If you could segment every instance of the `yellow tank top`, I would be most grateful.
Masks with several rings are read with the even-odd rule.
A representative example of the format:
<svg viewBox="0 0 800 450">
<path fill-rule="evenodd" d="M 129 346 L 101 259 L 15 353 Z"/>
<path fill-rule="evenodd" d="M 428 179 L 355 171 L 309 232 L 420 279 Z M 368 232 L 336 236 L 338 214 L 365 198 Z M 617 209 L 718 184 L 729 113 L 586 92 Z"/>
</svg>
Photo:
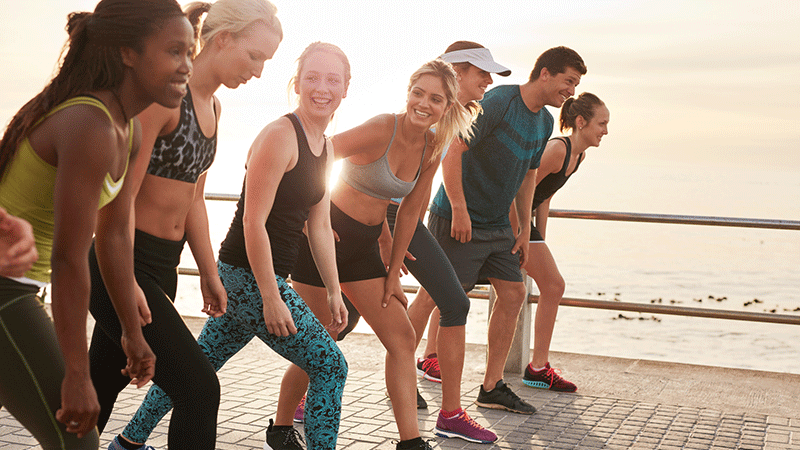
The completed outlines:
<svg viewBox="0 0 800 450">
<path fill-rule="evenodd" d="M 30 270 L 19 281 L 43 285 L 50 281 L 50 264 L 54 227 L 54 190 L 57 168 L 47 163 L 34 151 L 27 137 L 20 144 L 16 154 L 0 184 L 0 203 L 9 213 L 26 220 L 32 225 L 39 258 Z M 122 176 L 115 182 L 108 172 L 104 179 L 98 209 L 104 207 L 115 198 L 122 186 L 129 164 L 133 133 L 133 123 L 131 119 L 128 147 L 128 160 Z M 68 107 L 78 105 L 90 105 L 100 108 L 111 118 L 110 112 L 102 102 L 93 97 L 80 96 L 65 101 L 48 112 L 39 122 L 59 111 Z"/>
</svg>

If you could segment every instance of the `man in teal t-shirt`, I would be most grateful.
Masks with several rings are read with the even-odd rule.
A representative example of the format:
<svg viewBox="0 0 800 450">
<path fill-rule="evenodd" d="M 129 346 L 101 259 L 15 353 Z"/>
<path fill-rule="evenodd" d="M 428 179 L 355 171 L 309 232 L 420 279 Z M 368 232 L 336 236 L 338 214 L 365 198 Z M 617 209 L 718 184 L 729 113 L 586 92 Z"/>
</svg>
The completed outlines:
<svg viewBox="0 0 800 450">
<path fill-rule="evenodd" d="M 520 270 L 527 258 L 533 196 L 537 170 L 544 147 L 552 134 L 554 119 L 544 106 L 560 107 L 566 99 L 572 96 L 586 68 L 580 56 L 567 47 L 555 47 L 544 52 L 537 60 L 528 82 L 521 85 L 498 86 L 487 93 L 481 103 L 483 111 L 473 126 L 474 135 L 466 144 L 459 138 L 451 145 L 442 165 L 444 181 L 432 203 L 428 226 L 452 263 L 464 289 L 470 291 L 479 280 L 488 279 L 498 295 L 489 320 L 487 369 L 476 403 L 480 406 L 528 414 L 535 412 L 535 408 L 518 397 L 503 381 L 503 371 L 513 338 L 518 315 L 527 295 Z M 520 230 L 512 230 L 509 213 L 512 203 L 519 219 Z"/>
</svg>

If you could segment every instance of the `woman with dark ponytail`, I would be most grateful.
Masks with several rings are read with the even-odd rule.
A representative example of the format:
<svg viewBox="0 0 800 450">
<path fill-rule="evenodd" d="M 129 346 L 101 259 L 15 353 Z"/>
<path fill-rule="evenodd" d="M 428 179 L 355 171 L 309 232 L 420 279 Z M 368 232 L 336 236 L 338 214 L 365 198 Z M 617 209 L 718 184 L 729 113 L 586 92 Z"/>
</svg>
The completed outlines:
<svg viewBox="0 0 800 450">
<path fill-rule="evenodd" d="M 32 224 L 39 260 L 21 277 L 0 277 L 0 353 L 4 370 L 0 371 L 0 403 L 30 431 L 44 449 L 96 449 L 99 441 L 95 426 L 100 409 L 90 376 L 86 342 L 86 319 L 91 285 L 87 257 L 94 233 L 101 271 L 120 321 L 117 345 L 123 349 L 122 371 L 141 387 L 153 376 L 155 357 L 143 337 L 137 306 L 143 295 L 133 277 L 132 243 L 128 226 L 131 198 L 128 183 L 123 183 L 130 161 L 137 154 L 141 140 L 141 126 L 134 117 L 154 102 L 175 108 L 185 93 L 191 66 L 190 51 L 194 44 L 191 28 L 175 0 L 102 0 L 92 13 L 72 13 L 68 18 L 69 43 L 59 69 L 53 80 L 12 118 L 0 143 L 0 207 Z M 48 282 L 52 283 L 52 322 L 37 294 Z"/>
<path fill-rule="evenodd" d="M 576 98 L 568 98 L 562 106 L 560 116 L 560 131 L 572 130 L 570 135 L 551 139 L 546 145 L 536 177 L 536 187 L 534 196 L 529 250 L 530 254 L 525 270 L 536 283 L 540 293 L 534 325 L 534 345 L 532 362 L 526 367 L 523 381 L 527 386 L 563 392 L 575 392 L 577 388 L 575 384 L 563 378 L 549 363 L 549 349 L 559 304 L 563 296 L 565 284 L 545 240 L 546 225 L 552 197 L 567 181 L 586 157 L 585 151 L 590 147 L 598 147 L 602 137 L 608 133 L 609 110 L 595 94 L 584 92 Z"/>
<path fill-rule="evenodd" d="M 140 309 L 152 317 L 152 323 L 143 327 L 143 333 L 157 358 L 154 390 L 168 397 L 174 407 L 169 430 L 169 449 L 214 449 L 220 389 L 214 368 L 174 307 L 177 284 L 177 268 L 184 245 L 188 243 L 199 269 L 204 312 L 213 317 L 220 317 L 226 311 L 227 295 L 219 277 L 210 239 L 204 192 L 207 171 L 216 156 L 217 126 L 222 105 L 214 94 L 222 84 L 232 89 L 260 75 L 266 61 L 272 58 L 283 36 L 274 5 L 265 0 L 219 0 L 214 3 L 196 2 L 187 5 L 183 11 L 195 29 L 197 42 L 192 74 L 186 95 L 179 105 L 152 105 L 139 115 L 142 125 L 142 153 L 131 164 L 130 184 L 135 201 L 134 268 L 136 279 L 147 299 Z M 92 286 L 90 310 L 97 321 L 90 346 L 91 374 L 101 407 L 98 429 L 103 432 L 118 395 L 129 382 L 120 373 L 124 360 L 119 344 L 119 325 L 93 251 L 90 255 Z M 143 449 L 146 435 L 119 435 L 111 442 L 110 449 Z"/>
</svg>

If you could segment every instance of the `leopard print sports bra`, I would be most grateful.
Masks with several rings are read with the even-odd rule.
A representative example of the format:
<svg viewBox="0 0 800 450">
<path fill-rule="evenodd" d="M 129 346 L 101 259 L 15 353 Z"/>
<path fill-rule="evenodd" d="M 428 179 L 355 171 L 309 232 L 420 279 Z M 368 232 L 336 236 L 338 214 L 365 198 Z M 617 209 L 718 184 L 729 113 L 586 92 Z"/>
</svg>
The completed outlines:
<svg viewBox="0 0 800 450">
<path fill-rule="evenodd" d="M 216 126 L 213 136 L 209 138 L 204 135 L 198 123 L 191 96 L 192 92 L 188 91 L 181 103 L 179 124 L 173 131 L 156 139 L 147 171 L 151 175 L 192 183 L 196 183 L 200 175 L 208 169 L 215 158 L 217 133 Z M 214 112 L 216 117 L 216 107 Z"/>
</svg>

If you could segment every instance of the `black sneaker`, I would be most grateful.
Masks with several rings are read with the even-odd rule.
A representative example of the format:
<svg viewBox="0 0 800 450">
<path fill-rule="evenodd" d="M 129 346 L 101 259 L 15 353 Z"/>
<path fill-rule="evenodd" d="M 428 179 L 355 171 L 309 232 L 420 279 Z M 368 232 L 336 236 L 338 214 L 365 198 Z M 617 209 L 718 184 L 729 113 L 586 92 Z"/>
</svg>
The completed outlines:
<svg viewBox="0 0 800 450">
<path fill-rule="evenodd" d="M 299 432 L 293 427 L 280 427 L 280 429 L 274 429 L 273 422 L 271 418 L 266 433 L 266 440 L 264 444 L 264 450 L 304 450 L 303 444 L 303 440 Z"/>
<path fill-rule="evenodd" d="M 476 401 L 477 406 L 493 409 L 505 410 L 521 414 L 533 414 L 536 410 L 533 406 L 529 404 L 516 395 L 503 380 L 499 380 L 496 384 L 495 388 L 488 392 L 484 390 L 482 384 Z"/>
<path fill-rule="evenodd" d="M 417 409 L 427 409 L 428 406 L 426 401 L 421 395 L 418 389 L 416 390 L 417 402 Z"/>
<path fill-rule="evenodd" d="M 426 441 L 421 439 L 419 444 L 413 447 L 404 450 L 432 450 L 433 450 L 433 448 L 430 443 L 430 441 Z M 393 442 L 397 442 L 396 445 L 396 449 L 399 450 L 403 450 L 400 446 L 400 443 L 396 441 Z"/>
</svg>

